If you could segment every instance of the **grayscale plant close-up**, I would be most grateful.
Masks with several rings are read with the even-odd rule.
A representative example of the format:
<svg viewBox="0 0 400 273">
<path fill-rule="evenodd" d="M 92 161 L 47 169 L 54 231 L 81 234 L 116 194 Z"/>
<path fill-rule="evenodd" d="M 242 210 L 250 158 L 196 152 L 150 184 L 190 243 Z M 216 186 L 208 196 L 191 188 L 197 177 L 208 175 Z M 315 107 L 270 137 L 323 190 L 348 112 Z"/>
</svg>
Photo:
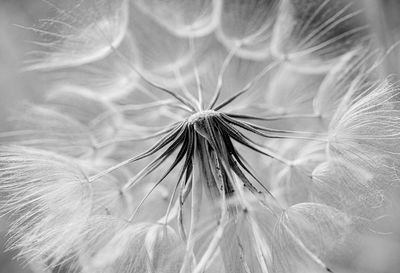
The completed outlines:
<svg viewBox="0 0 400 273">
<path fill-rule="evenodd" d="M 30 20 L 0 22 L 19 32 L 24 41 L 18 52 L 11 42 L 0 47 L 4 53 L 16 51 L 14 82 L 23 81 L 26 87 L 13 104 L 3 100 L 0 139 L 0 213 L 7 225 L 6 248 L 26 271 L 37 273 L 297 273 L 331 272 L 396 273 L 400 266 L 389 259 L 372 262 L 378 255 L 400 259 L 400 85 L 397 78 L 400 71 L 400 32 L 388 18 L 400 14 L 400 6 L 392 1 L 344 0 L 37 0 L 29 1 Z M 2 97 L 13 93 L 11 85 L 0 84 Z M 393 248 L 374 246 L 374 242 L 390 241 Z M 13 5 L 5 1 L 0 7 L 9 8 Z"/>
</svg>

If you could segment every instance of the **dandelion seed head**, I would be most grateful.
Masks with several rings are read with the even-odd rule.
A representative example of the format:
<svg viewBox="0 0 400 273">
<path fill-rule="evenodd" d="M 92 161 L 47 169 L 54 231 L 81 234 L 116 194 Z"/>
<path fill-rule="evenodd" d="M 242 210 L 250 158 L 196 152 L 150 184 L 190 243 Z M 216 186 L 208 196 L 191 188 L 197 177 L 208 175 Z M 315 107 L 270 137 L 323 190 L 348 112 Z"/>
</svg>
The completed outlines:
<svg viewBox="0 0 400 273">
<path fill-rule="evenodd" d="M 181 1 L 125 1 L 86 0 L 75 3 L 49 3 L 56 16 L 33 30 L 45 36 L 35 43 L 41 49 L 27 65 L 27 70 L 37 70 L 50 77 L 51 86 L 42 103 L 29 105 L 16 130 L 0 134 L 0 157 L 0 193 L 5 196 L 3 210 L 10 215 L 13 248 L 20 249 L 20 256 L 54 270 L 64 268 L 71 272 L 94 273 L 160 272 L 164 273 L 243 272 L 250 273 L 283 272 L 335 272 L 337 253 L 345 253 L 357 233 L 372 228 L 387 211 L 388 200 L 385 193 L 398 179 L 398 87 L 389 80 L 381 81 L 378 71 L 381 53 L 374 50 L 361 10 L 347 1 L 320 0 L 310 1 L 231 1 L 211 0 Z"/>
</svg>

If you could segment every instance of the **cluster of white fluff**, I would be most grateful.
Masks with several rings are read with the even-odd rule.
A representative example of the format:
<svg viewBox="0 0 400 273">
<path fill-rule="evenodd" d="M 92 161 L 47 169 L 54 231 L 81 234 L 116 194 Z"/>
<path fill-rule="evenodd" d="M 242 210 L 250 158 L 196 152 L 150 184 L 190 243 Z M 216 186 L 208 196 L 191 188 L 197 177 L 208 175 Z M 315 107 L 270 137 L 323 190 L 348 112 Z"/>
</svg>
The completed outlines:
<svg viewBox="0 0 400 273">
<path fill-rule="evenodd" d="M 375 47 L 362 10 L 350 0 L 96 0 L 48 1 L 51 16 L 34 27 L 26 27 L 37 35 L 25 66 L 27 73 L 44 74 L 49 86 L 41 103 L 25 103 L 11 121 L 15 130 L 0 134 L 0 190 L 2 211 L 10 220 L 11 247 L 20 251 L 20 257 L 49 271 L 93 273 L 268 273 L 335 272 L 342 259 L 350 259 L 358 234 L 372 231 L 374 224 L 387 214 L 387 192 L 399 182 L 400 99 L 398 87 L 383 74 L 379 64 L 384 56 Z"/>
</svg>

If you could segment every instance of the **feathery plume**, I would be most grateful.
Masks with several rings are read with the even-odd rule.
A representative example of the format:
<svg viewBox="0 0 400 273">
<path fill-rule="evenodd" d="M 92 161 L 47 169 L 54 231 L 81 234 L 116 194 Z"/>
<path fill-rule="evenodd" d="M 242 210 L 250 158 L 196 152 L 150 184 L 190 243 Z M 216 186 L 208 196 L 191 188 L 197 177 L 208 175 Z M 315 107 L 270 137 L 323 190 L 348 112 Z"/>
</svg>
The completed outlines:
<svg viewBox="0 0 400 273">
<path fill-rule="evenodd" d="M 0 154 L 0 186 L 4 201 L 2 201 L 2 211 L 8 214 L 14 221 L 11 227 L 12 237 L 12 248 L 21 249 L 20 255 L 31 261 L 45 261 L 47 265 L 52 267 L 67 259 L 77 248 L 80 235 L 84 229 L 91 210 L 91 186 L 87 177 L 77 165 L 72 163 L 70 159 L 51 152 L 19 146 L 2 146 Z"/>
<path fill-rule="evenodd" d="M 219 27 L 217 31 L 217 36 L 227 48 L 236 52 L 236 55 L 246 58 L 257 59 L 262 59 L 267 57 L 271 54 L 269 48 L 272 31 L 280 1 L 278 0 L 268 0 L 264 1 L 254 0 L 248 1 L 234 0 L 232 1 L 224 1 Z"/>
<path fill-rule="evenodd" d="M 368 28 L 365 16 L 357 6 L 354 1 L 340 0 L 336 1 L 328 0 L 318 0 L 296 1 L 283 0 L 280 9 L 280 14 L 275 25 L 271 48 L 273 54 L 279 58 L 286 60 L 294 67 L 300 71 L 306 72 L 317 73 L 323 72 L 329 70 L 338 57 L 351 50 L 358 45 L 368 43 L 369 37 L 368 32 Z"/>
<path fill-rule="evenodd" d="M 139 0 L 134 2 L 146 15 L 150 16 L 168 30 L 178 36 L 191 37 L 195 37 L 207 35 L 215 29 L 219 22 L 223 1 L 219 0 L 201 0 L 197 1 L 183 0 L 174 0 L 170 1 L 154 0 L 149 1 L 143 0 Z"/>
<path fill-rule="evenodd" d="M 103 0 L 84 1 L 65 3 L 63 7 L 58 6 L 50 2 L 48 2 L 53 8 L 57 16 L 50 19 L 42 19 L 37 27 L 29 28 L 38 34 L 38 40 L 32 43 L 38 47 L 35 51 L 32 51 L 26 67 L 27 70 L 41 70 L 75 66 L 85 64 L 102 58 L 111 52 L 113 47 L 118 46 L 125 35 L 128 22 L 128 12 L 127 14 L 128 0 L 107 1 Z"/>
</svg>

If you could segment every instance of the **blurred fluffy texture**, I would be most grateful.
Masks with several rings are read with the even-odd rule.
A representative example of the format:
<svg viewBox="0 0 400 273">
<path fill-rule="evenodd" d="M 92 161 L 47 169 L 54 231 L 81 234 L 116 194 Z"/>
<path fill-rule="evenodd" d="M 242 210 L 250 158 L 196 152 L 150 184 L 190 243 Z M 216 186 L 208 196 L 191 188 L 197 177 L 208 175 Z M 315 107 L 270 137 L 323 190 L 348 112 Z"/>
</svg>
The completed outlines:
<svg viewBox="0 0 400 273">
<path fill-rule="evenodd" d="M 400 246 L 400 189 L 399 184 L 400 98 L 397 78 L 390 73 L 400 73 L 399 47 L 391 47 L 400 37 L 397 25 L 400 6 L 396 1 L 292 0 L 167 0 L 102 0 L 66 1 L 15 0 L 0 2 L 0 188 L 1 204 L 5 217 L 0 223 L 1 241 L 0 273 L 53 273 L 57 272 L 108 273 L 244 272 L 249 273 L 296 273 L 333 272 L 398 273 Z"/>
<path fill-rule="evenodd" d="M 28 80 L 19 74 L 20 64 L 23 58 L 25 46 L 23 40 L 29 38 L 29 34 L 20 30 L 13 24 L 20 24 L 32 22 L 27 12 L 29 9 L 32 13 L 32 17 L 41 13 L 37 9 L 37 4 L 32 5 L 29 1 L 0 1 L 0 34 L 2 38 L 0 45 L 0 93 L 1 97 L 0 104 L 0 131 L 5 131 L 9 128 L 5 121 L 9 117 L 11 109 L 23 98 L 33 97 L 28 92 L 33 89 L 34 81 Z M 0 272 L 5 273 L 32 273 L 30 269 L 21 267 L 23 266 L 13 258 L 17 253 L 14 251 L 6 251 L 8 223 L 4 219 L 0 221 L 0 228 L 1 238 L 0 243 L 1 247 L 0 266 Z"/>
</svg>

